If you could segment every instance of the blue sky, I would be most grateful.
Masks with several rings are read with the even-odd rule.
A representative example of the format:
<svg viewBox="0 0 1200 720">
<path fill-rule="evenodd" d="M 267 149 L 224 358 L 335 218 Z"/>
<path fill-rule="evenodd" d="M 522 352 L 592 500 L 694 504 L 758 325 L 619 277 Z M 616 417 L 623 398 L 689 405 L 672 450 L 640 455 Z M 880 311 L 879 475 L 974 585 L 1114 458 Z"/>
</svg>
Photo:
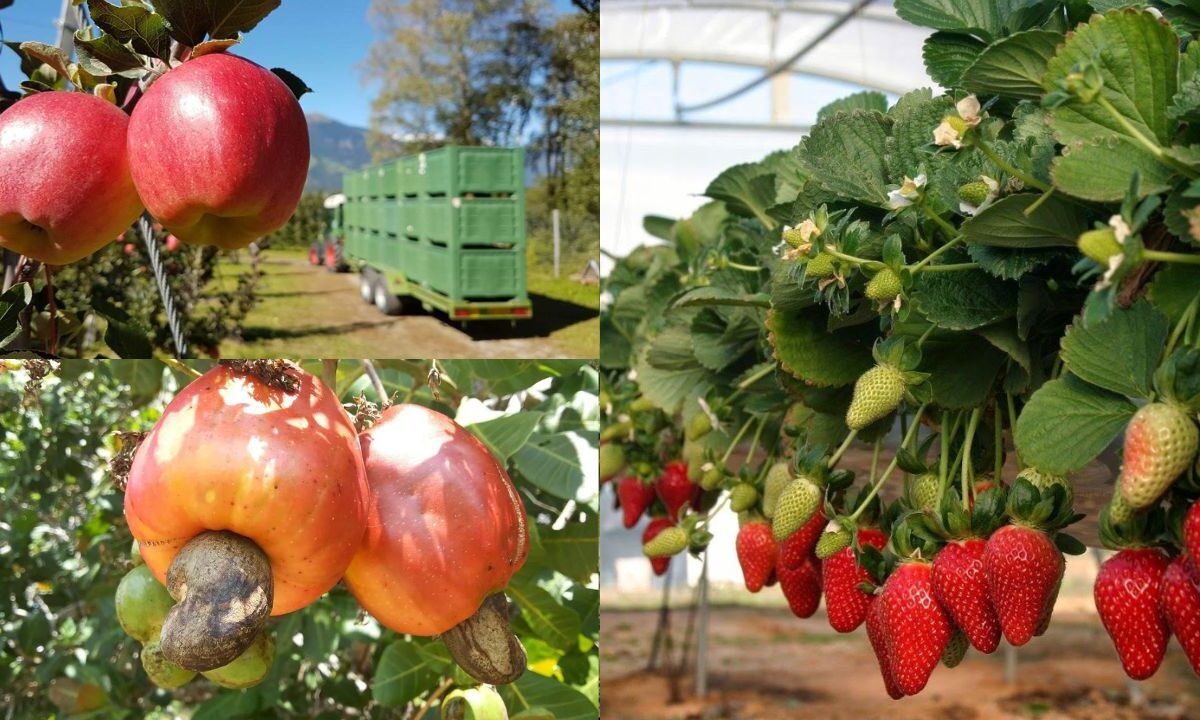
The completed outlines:
<svg viewBox="0 0 1200 720">
<path fill-rule="evenodd" d="M 266 67 L 284 67 L 300 77 L 316 92 L 305 95 L 300 102 L 306 111 L 324 114 L 351 125 L 368 126 L 371 101 L 377 90 L 363 84 L 359 67 L 374 37 L 367 16 L 370 0 L 339 0 L 336 11 L 332 11 L 328 0 L 288 0 L 254 29 L 234 51 Z M 16 0 L 13 6 L 0 11 L 0 22 L 5 40 L 55 42 L 57 31 L 54 26 L 61 4 L 58 0 Z M 11 89 L 21 80 L 17 58 L 6 47 L 0 50 L 0 75 Z M 561 12 L 573 11 L 569 0 L 553 0 L 552 5 Z"/>
</svg>

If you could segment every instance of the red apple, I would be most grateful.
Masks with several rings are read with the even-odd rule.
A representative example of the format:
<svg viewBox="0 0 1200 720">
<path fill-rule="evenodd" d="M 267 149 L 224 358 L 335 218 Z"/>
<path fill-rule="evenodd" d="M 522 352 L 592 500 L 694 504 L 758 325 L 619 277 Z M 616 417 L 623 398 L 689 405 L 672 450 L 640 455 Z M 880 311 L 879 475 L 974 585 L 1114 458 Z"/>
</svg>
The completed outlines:
<svg viewBox="0 0 1200 720">
<path fill-rule="evenodd" d="M 165 247 L 168 252 L 174 252 L 179 249 L 180 242 L 179 238 L 172 234 L 167 236 L 165 243 Z"/>
<path fill-rule="evenodd" d="M 228 53 L 213 53 L 189 60 L 153 83 L 134 109 L 129 126 L 129 153 L 134 181 L 149 211 L 183 242 L 214 245 L 228 249 L 240 248 L 283 226 L 297 208 L 309 167 L 309 141 L 305 117 L 293 94 L 278 76 L 254 63 Z"/>
<path fill-rule="evenodd" d="M 20 100 L 0 116 L 0 246 L 51 265 L 64 265 L 88 256 L 109 243 L 138 217 L 144 209 L 133 184 L 126 149 L 128 116 L 112 104 L 90 94 L 58 91 L 38 93 Z"/>
<path fill-rule="evenodd" d="M 132 255 L 135 251 L 135 245 L 132 243 L 126 243 L 123 249 L 126 255 Z"/>
</svg>

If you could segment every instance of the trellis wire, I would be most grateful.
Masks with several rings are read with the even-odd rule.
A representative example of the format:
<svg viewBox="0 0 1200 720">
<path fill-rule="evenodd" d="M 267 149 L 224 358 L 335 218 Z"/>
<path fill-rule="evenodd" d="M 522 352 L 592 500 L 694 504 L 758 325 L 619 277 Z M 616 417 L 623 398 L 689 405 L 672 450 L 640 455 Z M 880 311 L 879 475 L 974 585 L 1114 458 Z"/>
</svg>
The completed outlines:
<svg viewBox="0 0 1200 720">
<path fill-rule="evenodd" d="M 187 343 L 183 333 L 182 324 L 182 319 L 175 303 L 172 292 L 167 282 L 166 271 L 161 259 L 160 249 L 153 232 L 149 217 L 144 214 L 138 221 L 137 226 L 144 242 L 157 285 L 166 313 L 168 324 L 176 350 L 176 357 L 183 358 L 187 356 Z"/>
</svg>

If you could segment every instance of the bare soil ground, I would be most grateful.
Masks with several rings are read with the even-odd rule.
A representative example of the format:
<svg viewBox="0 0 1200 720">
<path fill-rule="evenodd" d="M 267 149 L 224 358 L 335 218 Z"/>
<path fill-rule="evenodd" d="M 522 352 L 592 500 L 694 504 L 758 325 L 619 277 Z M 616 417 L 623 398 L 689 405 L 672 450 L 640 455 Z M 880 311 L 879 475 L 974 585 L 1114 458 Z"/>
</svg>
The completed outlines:
<svg viewBox="0 0 1200 720">
<path fill-rule="evenodd" d="M 591 358 L 598 356 L 598 310 L 562 299 L 531 292 L 534 318 L 514 324 L 507 321 L 470 323 L 465 329 L 438 312 L 427 312 L 409 298 L 403 315 L 388 317 L 360 300 L 357 273 L 334 273 L 308 264 L 306 257 L 296 252 L 270 250 L 261 265 L 265 275 L 259 287 L 259 302 L 245 322 L 244 340 L 222 342 L 221 357 L 427 357 L 450 358 L 547 358 L 568 357 Z M 244 270 L 232 264 L 223 268 L 223 274 L 233 275 Z"/>
<path fill-rule="evenodd" d="M 691 671 L 674 680 L 668 673 L 644 671 L 657 618 L 655 610 L 602 610 L 602 717 L 614 720 L 804 719 L 841 720 L 1000 720 L 1034 718 L 1046 720 L 1179 720 L 1200 718 L 1200 683 L 1175 643 L 1156 676 L 1140 685 L 1144 700 L 1136 706 L 1130 703 L 1129 686 L 1109 641 L 1093 611 L 1060 609 L 1048 633 L 1018 650 L 1017 682 L 1004 683 L 1004 649 L 986 657 L 972 650 L 958 669 L 937 668 L 923 694 L 893 702 L 885 693 L 863 628 L 844 636 L 830 630 L 822 609 L 812 619 L 797 619 L 784 607 L 720 607 L 712 609 L 709 651 L 709 695 L 701 701 L 693 697 Z M 672 613 L 677 646 L 682 640 L 687 611 Z"/>
</svg>

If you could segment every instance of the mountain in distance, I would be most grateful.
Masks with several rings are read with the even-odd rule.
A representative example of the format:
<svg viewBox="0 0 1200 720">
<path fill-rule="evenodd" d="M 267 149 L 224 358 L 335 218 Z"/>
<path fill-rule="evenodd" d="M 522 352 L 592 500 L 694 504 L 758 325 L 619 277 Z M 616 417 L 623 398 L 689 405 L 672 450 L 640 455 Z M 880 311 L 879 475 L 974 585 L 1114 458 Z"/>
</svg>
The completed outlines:
<svg viewBox="0 0 1200 720">
<path fill-rule="evenodd" d="M 347 125 L 327 116 L 317 113 L 306 113 L 309 132 L 311 159 L 305 190 L 311 192 L 341 192 L 343 173 L 360 169 L 371 162 L 371 154 L 367 146 L 368 129 Z"/>
</svg>

